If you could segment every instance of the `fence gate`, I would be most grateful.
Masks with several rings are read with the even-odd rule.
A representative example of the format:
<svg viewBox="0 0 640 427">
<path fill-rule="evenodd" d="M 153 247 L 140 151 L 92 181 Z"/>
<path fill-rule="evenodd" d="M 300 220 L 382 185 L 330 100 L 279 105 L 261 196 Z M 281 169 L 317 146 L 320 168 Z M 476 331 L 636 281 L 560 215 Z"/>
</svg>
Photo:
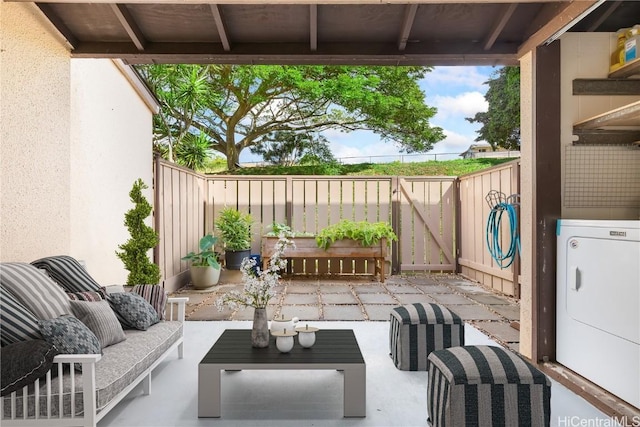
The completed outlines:
<svg viewBox="0 0 640 427">
<path fill-rule="evenodd" d="M 397 182 L 396 198 L 398 209 L 393 223 L 399 238 L 397 256 L 399 261 L 401 271 L 456 271 L 456 265 L 456 220 L 456 177 L 398 177 Z"/>
</svg>

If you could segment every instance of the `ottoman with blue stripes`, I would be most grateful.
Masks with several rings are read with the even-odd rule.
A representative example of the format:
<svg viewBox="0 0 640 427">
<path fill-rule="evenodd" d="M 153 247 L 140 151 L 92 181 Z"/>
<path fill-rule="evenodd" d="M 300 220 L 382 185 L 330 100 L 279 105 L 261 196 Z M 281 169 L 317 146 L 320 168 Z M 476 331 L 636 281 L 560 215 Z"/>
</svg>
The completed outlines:
<svg viewBox="0 0 640 427">
<path fill-rule="evenodd" d="M 488 346 L 465 346 L 433 351 L 428 358 L 428 377 L 427 406 L 430 425 L 434 427 L 477 426 L 533 427 L 550 425 L 550 409 L 551 383 L 545 374 L 515 354 L 500 347 Z"/>
<path fill-rule="evenodd" d="M 390 315 L 390 354 L 396 367 L 401 370 L 416 371 L 427 371 L 427 358 L 430 353 L 435 350 L 464 345 L 464 325 L 461 318 L 444 306 L 437 304 L 429 304 L 416 303 L 394 308 Z"/>
</svg>

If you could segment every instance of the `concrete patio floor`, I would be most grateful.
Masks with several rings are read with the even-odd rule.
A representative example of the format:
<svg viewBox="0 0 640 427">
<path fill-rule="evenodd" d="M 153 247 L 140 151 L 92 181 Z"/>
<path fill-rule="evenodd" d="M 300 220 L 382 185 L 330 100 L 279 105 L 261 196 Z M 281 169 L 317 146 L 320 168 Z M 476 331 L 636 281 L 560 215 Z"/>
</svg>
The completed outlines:
<svg viewBox="0 0 640 427">
<path fill-rule="evenodd" d="M 297 317 L 302 321 L 388 321 L 390 310 L 396 306 L 418 302 L 442 304 L 501 344 L 519 351 L 519 332 L 515 327 L 519 320 L 520 308 L 517 300 L 493 292 L 461 276 L 452 274 L 434 275 L 391 276 L 383 284 L 369 276 L 335 277 L 284 278 L 275 298 L 271 300 L 268 309 L 269 317 L 278 316 Z M 219 284 L 205 291 L 196 290 L 188 286 L 177 291 L 172 295 L 189 297 L 186 313 L 187 319 L 192 321 L 219 320 L 252 320 L 253 308 L 234 311 L 226 309 L 220 313 L 213 302 L 231 289 L 242 290 L 239 272 L 224 271 Z"/>
</svg>

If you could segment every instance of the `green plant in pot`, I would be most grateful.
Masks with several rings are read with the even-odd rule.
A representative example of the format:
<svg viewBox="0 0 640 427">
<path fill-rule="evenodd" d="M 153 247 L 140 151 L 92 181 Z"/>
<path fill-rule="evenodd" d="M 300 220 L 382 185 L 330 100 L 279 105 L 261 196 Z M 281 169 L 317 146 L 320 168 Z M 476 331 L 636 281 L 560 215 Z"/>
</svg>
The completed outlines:
<svg viewBox="0 0 640 427">
<path fill-rule="evenodd" d="M 230 207 L 226 207 L 220 211 L 218 218 L 215 225 L 224 243 L 225 251 L 225 264 L 227 269 L 235 270 L 239 270 L 243 259 L 250 256 L 251 248 L 251 231 L 252 219 L 251 215 Z"/>
<path fill-rule="evenodd" d="M 182 261 L 191 261 L 191 278 L 194 288 L 199 289 L 206 289 L 217 284 L 219 280 L 221 267 L 217 259 L 217 255 L 214 250 L 214 246 L 219 239 L 211 234 L 207 234 L 200 239 L 199 244 L 199 248 L 200 252 L 196 253 L 192 251 L 182 258 Z"/>
<path fill-rule="evenodd" d="M 129 272 L 126 283 L 130 286 L 141 284 L 149 284 L 156 285 L 161 280 L 160 268 L 149 259 L 148 252 L 153 248 L 158 245 L 159 237 L 156 231 L 145 223 L 145 219 L 150 216 L 153 208 L 141 192 L 149 187 L 139 178 L 134 183 L 129 195 L 134 207 L 126 212 L 124 224 L 129 232 L 130 237 L 127 242 L 118 246 L 121 252 L 116 251 L 117 257 L 121 259 L 125 267 Z"/>
</svg>

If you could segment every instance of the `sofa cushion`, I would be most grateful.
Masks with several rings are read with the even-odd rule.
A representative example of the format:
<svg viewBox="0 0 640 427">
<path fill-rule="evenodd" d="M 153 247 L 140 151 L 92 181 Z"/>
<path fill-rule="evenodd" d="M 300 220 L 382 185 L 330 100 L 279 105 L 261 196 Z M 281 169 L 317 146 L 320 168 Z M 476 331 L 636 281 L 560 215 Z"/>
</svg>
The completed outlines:
<svg viewBox="0 0 640 427">
<path fill-rule="evenodd" d="M 8 290 L 27 308 L 39 319 L 49 319 L 54 318 L 71 313 L 69 301 L 63 290 L 42 271 L 32 265 L 25 263 L 3 263 L 0 267 L 0 285 Z"/>
<path fill-rule="evenodd" d="M 124 331 L 128 339 L 115 345 L 105 348 L 101 360 L 96 363 L 96 405 L 99 412 L 106 406 L 135 379 L 151 366 L 173 345 L 182 337 L 183 326 L 181 322 L 173 321 L 164 321 L 151 326 L 147 331 L 131 330 Z M 69 373 L 65 372 L 63 376 L 63 413 L 69 415 L 71 411 L 70 397 L 71 382 Z M 75 408 L 76 416 L 81 416 L 83 412 L 82 393 L 82 375 L 75 374 Z M 59 412 L 58 386 L 57 379 L 52 390 L 52 416 L 57 416 Z M 41 382 L 40 393 L 40 416 L 46 416 L 46 385 Z M 31 390 L 27 404 L 30 417 L 34 415 L 34 400 L 33 393 Z M 16 417 L 22 417 L 23 409 L 21 394 L 16 400 Z M 4 407 L 6 415 L 10 414 L 11 405 L 7 396 Z"/>
<path fill-rule="evenodd" d="M 66 292 L 67 297 L 71 300 L 78 301 L 100 301 L 104 299 L 106 295 L 101 291 L 100 292 L 94 291 L 84 291 L 80 292 Z"/>
<path fill-rule="evenodd" d="M 167 292 L 161 286 L 157 285 L 135 285 L 131 291 L 141 296 L 155 309 L 158 314 L 159 319 L 162 320 L 165 318 L 165 309 L 168 297 Z"/>
<path fill-rule="evenodd" d="M 101 354 L 101 348 L 99 340 L 91 330 L 79 320 L 72 316 L 65 316 L 54 319 L 39 320 L 40 331 L 45 340 L 56 346 L 59 351 L 63 354 Z"/>
<path fill-rule="evenodd" d="M 2 325 L 0 329 L 0 342 L 2 346 L 27 340 L 43 339 L 39 331 L 38 320 L 32 312 L 23 305 L 7 290 L 0 286 L 0 324 Z"/>
<path fill-rule="evenodd" d="M 152 325 L 160 321 L 157 313 L 153 307 L 139 295 L 128 292 L 124 293 L 116 293 L 108 295 L 108 300 L 111 306 L 116 313 L 119 321 L 126 327 L 145 331 Z"/>
<path fill-rule="evenodd" d="M 126 339 L 124 332 L 120 323 L 116 317 L 108 302 L 103 300 L 94 302 L 88 301 L 78 301 L 72 300 L 70 303 L 73 314 L 93 332 L 99 340 L 101 348 L 118 343 Z"/>
<path fill-rule="evenodd" d="M 96 291 L 100 291 L 100 286 L 88 273 L 77 260 L 69 256 L 61 255 L 42 258 L 32 262 L 33 265 L 46 271 L 49 276 L 57 283 L 69 292 Z"/>
<path fill-rule="evenodd" d="M 41 339 L 36 339 L 32 340 L 19 342 L 3 347 L 0 351 L 0 357 L 2 361 L 0 365 L 1 371 L 1 390 L 0 395 L 5 396 L 32 383 L 37 379 L 45 375 L 49 370 L 58 351 L 55 346 Z"/>
</svg>

